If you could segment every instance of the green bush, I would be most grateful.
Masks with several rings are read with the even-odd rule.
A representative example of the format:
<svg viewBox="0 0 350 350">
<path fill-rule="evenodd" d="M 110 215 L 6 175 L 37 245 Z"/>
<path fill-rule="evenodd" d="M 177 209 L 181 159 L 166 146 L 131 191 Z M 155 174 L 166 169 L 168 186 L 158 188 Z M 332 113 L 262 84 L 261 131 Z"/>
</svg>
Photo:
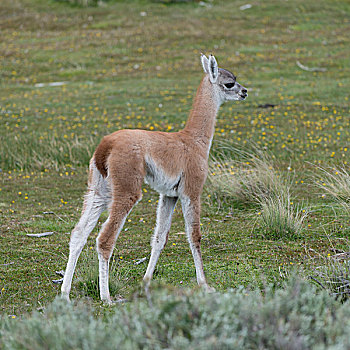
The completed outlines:
<svg viewBox="0 0 350 350">
<path fill-rule="evenodd" d="M 345 349 L 350 347 L 350 303 L 340 303 L 325 292 L 317 293 L 316 288 L 309 283 L 292 278 L 282 290 L 269 287 L 263 293 L 240 288 L 223 293 L 208 294 L 201 291 L 194 292 L 179 290 L 172 293 L 165 289 L 153 291 L 149 298 L 137 298 L 132 302 L 109 309 L 100 308 L 93 310 L 82 304 L 68 304 L 61 300 L 56 300 L 45 310 L 44 314 L 35 313 L 31 316 L 20 319 L 8 319 L 2 318 L 0 328 L 0 348 L 7 349 L 163 349 L 332 349 Z M 92 315 L 106 310 L 104 317 L 93 317 Z"/>
</svg>

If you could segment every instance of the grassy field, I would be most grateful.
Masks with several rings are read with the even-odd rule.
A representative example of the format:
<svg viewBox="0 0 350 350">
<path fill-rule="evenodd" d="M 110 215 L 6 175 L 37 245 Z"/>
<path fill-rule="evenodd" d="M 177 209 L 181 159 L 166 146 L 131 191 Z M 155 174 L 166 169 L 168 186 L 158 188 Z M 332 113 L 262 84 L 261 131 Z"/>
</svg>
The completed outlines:
<svg viewBox="0 0 350 350">
<path fill-rule="evenodd" d="M 48 0 L 5 0 L 0 3 L 0 148 L 0 306 L 2 314 L 19 316 L 25 312 L 47 305 L 59 292 L 59 285 L 51 283 L 67 263 L 69 234 L 79 217 L 86 185 L 88 161 L 94 149 L 104 135 L 123 128 L 140 128 L 149 130 L 176 131 L 183 127 L 190 109 L 193 96 L 202 76 L 199 52 L 215 53 L 220 66 L 233 71 L 240 83 L 250 89 L 247 101 L 223 105 L 219 113 L 212 152 L 212 168 L 203 197 L 202 220 L 204 266 L 209 283 L 221 292 L 238 285 L 261 287 L 267 282 L 280 283 L 292 268 L 306 276 L 314 274 L 312 269 L 329 256 L 348 250 L 349 220 L 347 183 L 350 148 L 349 112 L 350 58 L 350 3 L 344 0 L 252 1 L 250 9 L 241 10 L 244 0 L 178 3 L 155 1 L 109 1 L 94 7 L 73 6 L 69 2 Z M 224 156 L 226 164 L 235 159 L 233 169 L 250 172 L 256 170 L 257 164 L 251 161 L 262 152 L 267 155 L 275 177 L 287 183 L 290 193 L 288 206 L 307 214 L 296 237 L 281 236 L 276 239 L 261 219 L 266 214 L 259 203 L 247 203 L 217 188 L 217 159 Z M 114 296 L 130 297 L 141 282 L 147 263 L 133 264 L 150 254 L 150 240 L 155 221 L 157 194 L 145 185 L 143 199 L 130 215 L 116 246 L 113 258 Z M 195 287 L 195 269 L 185 236 L 181 208 L 177 206 L 169 240 L 156 269 L 155 281 L 169 285 Z M 79 297 L 87 295 L 97 302 L 95 240 L 99 229 L 107 216 L 103 214 L 84 251 L 73 284 L 73 296 Z M 330 192 L 339 179 L 345 181 L 344 194 Z M 43 238 L 27 237 L 26 233 L 37 233 L 51 231 L 53 235 Z M 244 161 L 237 158 L 237 150 L 246 154 Z"/>
</svg>

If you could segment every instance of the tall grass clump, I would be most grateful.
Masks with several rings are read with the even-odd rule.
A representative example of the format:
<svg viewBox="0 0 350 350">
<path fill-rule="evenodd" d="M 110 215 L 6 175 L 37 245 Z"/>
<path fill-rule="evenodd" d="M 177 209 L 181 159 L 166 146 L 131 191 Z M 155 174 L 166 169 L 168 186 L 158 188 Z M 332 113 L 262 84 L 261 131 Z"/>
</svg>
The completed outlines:
<svg viewBox="0 0 350 350">
<path fill-rule="evenodd" d="M 277 197 L 281 194 L 289 190 L 287 182 L 278 175 L 274 168 L 272 158 L 269 154 L 258 149 L 254 149 L 254 153 L 238 150 L 231 146 L 226 146 L 217 156 L 212 158 L 210 164 L 208 181 L 211 191 L 215 196 L 231 201 L 243 204 L 252 205 L 260 204 L 262 199 L 267 199 Z"/>
<path fill-rule="evenodd" d="M 316 288 L 311 284 L 293 277 L 285 285 L 282 290 L 267 286 L 264 293 L 240 288 L 223 293 L 207 293 L 199 291 L 176 290 L 171 292 L 164 288 L 152 291 L 148 298 L 136 298 L 130 303 L 107 310 L 100 308 L 94 310 L 81 304 L 67 303 L 58 299 L 46 308 L 43 314 L 36 313 L 18 320 L 2 317 L 0 324 L 0 349 L 67 349 L 170 349 L 234 349 L 346 349 L 350 347 L 350 303 L 340 303 L 324 291 L 317 292 Z M 103 317 L 92 317 L 95 312 L 103 313 Z"/>
<path fill-rule="evenodd" d="M 345 209 L 348 214 L 350 213 L 350 172 L 344 167 L 339 168 L 331 168 L 333 169 L 319 168 L 322 172 L 319 174 L 317 174 L 315 183 L 317 187 L 321 190 L 323 196 L 328 195 Z"/>
<path fill-rule="evenodd" d="M 288 239 L 300 237 L 303 227 L 303 223 L 307 217 L 308 211 L 293 203 L 291 192 L 291 186 L 292 180 L 290 174 L 285 175 L 281 172 L 277 171 L 271 155 L 261 150 L 254 148 L 253 152 L 245 152 L 234 150 L 232 147 L 230 153 L 224 152 L 212 160 L 210 167 L 209 183 L 210 193 L 220 204 L 220 196 L 225 201 L 235 204 L 255 206 L 259 212 L 254 217 L 255 227 L 257 223 L 264 232 L 264 236 L 269 239 Z"/>
<path fill-rule="evenodd" d="M 44 139 L 35 134 L 33 135 L 22 135 L 13 139 L 5 139 L 2 145 L 2 151 L 0 154 L 0 166 L 4 169 L 36 170 L 51 169 L 59 170 L 68 164 L 73 167 L 88 166 L 91 157 L 98 141 L 91 137 L 87 137 L 83 139 L 76 137 L 72 139 L 68 139 L 61 135 L 57 136 L 49 135 Z"/>
<path fill-rule="evenodd" d="M 99 263 L 95 249 L 88 248 L 83 251 L 77 265 L 76 274 L 76 279 L 74 283 L 76 290 L 80 295 L 91 298 L 98 301 L 100 297 L 99 292 Z M 118 266 L 118 259 L 113 255 L 110 261 L 109 274 L 109 284 L 110 294 L 115 298 L 122 296 L 123 290 L 127 288 L 128 276 L 126 275 L 122 275 Z"/>
<path fill-rule="evenodd" d="M 350 242 L 347 242 L 347 251 L 331 255 L 330 253 L 326 256 L 319 253 L 317 257 L 320 262 L 316 268 L 314 268 L 310 277 L 319 286 L 328 291 L 334 297 L 343 302 L 350 299 Z M 333 251 L 337 251 L 334 248 Z"/>
<path fill-rule="evenodd" d="M 288 239 L 294 239 L 300 237 L 303 227 L 303 223 L 308 215 L 307 210 L 293 204 L 288 191 L 282 196 L 261 200 L 261 212 L 258 213 L 258 219 L 263 229 L 265 238 L 276 240 L 285 238 Z"/>
</svg>

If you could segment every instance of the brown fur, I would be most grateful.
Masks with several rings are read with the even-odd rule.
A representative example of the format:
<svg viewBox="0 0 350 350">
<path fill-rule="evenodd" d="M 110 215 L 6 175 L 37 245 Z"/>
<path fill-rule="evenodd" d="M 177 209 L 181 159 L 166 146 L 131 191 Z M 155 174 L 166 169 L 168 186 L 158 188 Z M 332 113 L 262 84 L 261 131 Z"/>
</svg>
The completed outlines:
<svg viewBox="0 0 350 350">
<path fill-rule="evenodd" d="M 96 150 L 93 158 L 95 162 L 97 168 L 102 175 L 103 177 L 107 177 L 107 160 L 113 145 L 112 143 L 112 139 L 110 137 L 106 136 L 98 146 Z"/>
<path fill-rule="evenodd" d="M 226 100 L 244 100 L 247 96 L 247 90 L 238 83 L 231 72 L 218 68 L 215 58 L 211 55 L 208 60 L 203 54 L 201 58 L 203 68 L 206 74 L 199 85 L 188 120 L 184 129 L 178 132 L 170 133 L 141 130 L 121 130 L 104 137 L 94 153 L 90 164 L 89 185 L 82 216 L 72 235 L 66 272 L 62 286 L 62 294 L 68 298 L 76 262 L 89 234 L 95 225 L 101 212 L 109 205 L 109 216 L 97 239 L 97 248 L 99 255 L 99 279 L 101 299 L 110 301 L 108 286 L 108 264 L 118 235 L 128 214 L 136 203 L 142 198 L 142 186 L 144 179 L 161 194 L 157 214 L 157 223 L 152 241 L 152 252 L 144 278 L 145 283 L 150 281 L 160 254 L 167 241 L 173 212 L 179 198 L 181 202 L 186 226 L 186 231 L 196 268 L 197 282 L 210 290 L 205 278 L 200 246 L 201 237 L 200 226 L 200 198 L 207 175 L 209 150 L 215 129 L 215 121 L 219 106 Z"/>
<path fill-rule="evenodd" d="M 197 192 L 200 188 L 200 184 L 204 183 L 207 172 L 207 160 L 210 141 L 214 132 L 215 124 L 215 119 L 213 115 L 217 114 L 206 86 L 210 83 L 206 75 L 199 86 L 193 108 L 186 126 L 183 131 L 171 133 L 141 130 L 121 130 L 104 137 L 96 150 L 94 157 L 96 165 L 101 174 L 105 177 L 111 172 L 110 167 L 114 165 L 119 171 L 140 166 L 140 162 L 144 165 L 144 159 L 146 154 L 150 156 L 169 176 L 173 176 L 183 172 L 186 178 L 194 179 L 197 184 L 193 185 L 189 182 L 187 183 L 188 195 L 193 191 Z M 144 167 L 142 172 L 134 175 L 144 177 Z M 120 174 L 118 174 L 118 181 L 122 180 Z M 127 172 L 127 180 L 130 181 L 130 177 Z"/>
<path fill-rule="evenodd" d="M 143 130 L 121 130 L 104 137 L 94 155 L 96 167 L 104 177 L 109 176 L 112 182 L 113 203 L 110 215 L 110 220 L 99 237 L 99 248 L 106 258 L 110 256 L 115 242 L 115 234 L 122 220 L 142 196 L 141 188 L 145 174 L 145 159 L 146 155 L 150 156 L 159 167 L 170 177 L 182 175 L 184 183 L 184 193 L 195 203 L 193 230 L 193 241 L 199 249 L 201 237 L 200 228 L 200 205 L 199 200 L 207 174 L 208 168 L 207 162 L 210 144 L 214 132 L 216 109 L 211 94 L 209 78 L 205 76 L 202 80 L 197 92 L 193 107 L 186 126 L 183 130 L 175 133 L 155 132 Z"/>
</svg>

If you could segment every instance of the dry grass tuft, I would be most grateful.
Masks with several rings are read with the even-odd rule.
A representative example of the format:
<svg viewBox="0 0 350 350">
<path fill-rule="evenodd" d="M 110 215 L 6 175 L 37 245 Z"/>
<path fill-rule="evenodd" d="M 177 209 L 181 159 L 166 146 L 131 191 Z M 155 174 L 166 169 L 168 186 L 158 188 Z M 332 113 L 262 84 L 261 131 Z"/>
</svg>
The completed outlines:
<svg viewBox="0 0 350 350">
<path fill-rule="evenodd" d="M 84 250 L 82 253 L 77 266 L 76 273 L 77 276 L 74 285 L 76 286 L 78 294 L 97 300 L 99 300 L 99 264 L 96 251 L 90 247 L 90 248 Z M 109 285 L 111 296 L 115 298 L 121 297 L 123 290 L 126 289 L 128 277 L 122 274 L 121 273 L 119 268 L 118 259 L 113 255 L 111 259 L 109 271 Z"/>
<path fill-rule="evenodd" d="M 59 170 L 66 167 L 68 163 L 74 167 L 83 166 L 87 167 L 96 145 L 97 140 L 91 136 L 82 140 L 77 137 L 71 139 L 67 139 L 62 136 L 57 136 L 51 135 L 44 141 L 39 138 L 35 138 L 30 135 L 26 136 L 22 135 L 21 137 L 16 137 L 12 139 L 5 140 L 2 145 L 4 151 L 0 158 L 0 165 L 6 168 L 13 169 L 26 169 L 35 170 L 52 169 Z"/>
<path fill-rule="evenodd" d="M 273 166 L 272 157 L 265 153 L 256 149 L 256 154 L 230 149 L 235 157 L 233 158 L 222 153 L 219 157 L 213 158 L 210 167 L 209 182 L 213 193 L 233 201 L 245 204 L 260 204 L 262 200 L 277 197 L 281 194 L 289 191 L 288 184 L 278 175 Z"/>
<path fill-rule="evenodd" d="M 303 223 L 308 215 L 308 211 L 297 205 L 293 205 L 292 195 L 290 190 L 292 182 L 289 175 L 283 177 L 275 168 L 273 162 L 273 157 L 264 151 L 254 148 L 252 153 L 234 150 L 231 145 L 230 153 L 237 157 L 228 156 L 227 153 L 223 153 L 218 157 L 213 159 L 210 168 L 209 182 L 212 196 L 220 202 L 220 197 L 224 197 L 224 200 L 243 205 L 253 205 L 258 207 L 259 211 L 254 220 L 263 231 L 265 237 L 269 239 L 296 238 L 300 235 L 303 227 Z"/>
<path fill-rule="evenodd" d="M 317 254 L 317 259 L 321 261 L 316 268 L 314 268 L 312 273 L 309 277 L 321 287 L 329 292 L 333 296 L 343 302 L 350 299 L 350 242 L 346 240 L 345 242 L 347 246 L 346 251 L 340 251 L 333 247 L 332 251 L 337 253 L 332 255 L 330 254 L 325 255 L 321 254 Z"/>
<path fill-rule="evenodd" d="M 261 202 L 261 212 L 258 213 L 260 218 L 260 224 L 264 231 L 264 236 L 269 239 L 279 239 L 286 238 L 291 239 L 300 237 L 303 228 L 303 224 L 308 215 L 307 209 L 304 209 L 299 206 L 294 205 L 290 196 L 289 192 L 288 192 L 274 198 L 264 199 Z"/>
<path fill-rule="evenodd" d="M 343 167 L 340 168 L 328 168 L 330 169 L 322 168 L 318 168 L 321 170 L 321 174 L 317 174 L 315 183 L 317 187 L 321 189 L 322 193 L 321 192 L 322 197 L 327 195 L 338 202 L 348 213 L 350 210 L 350 173 Z"/>
</svg>

